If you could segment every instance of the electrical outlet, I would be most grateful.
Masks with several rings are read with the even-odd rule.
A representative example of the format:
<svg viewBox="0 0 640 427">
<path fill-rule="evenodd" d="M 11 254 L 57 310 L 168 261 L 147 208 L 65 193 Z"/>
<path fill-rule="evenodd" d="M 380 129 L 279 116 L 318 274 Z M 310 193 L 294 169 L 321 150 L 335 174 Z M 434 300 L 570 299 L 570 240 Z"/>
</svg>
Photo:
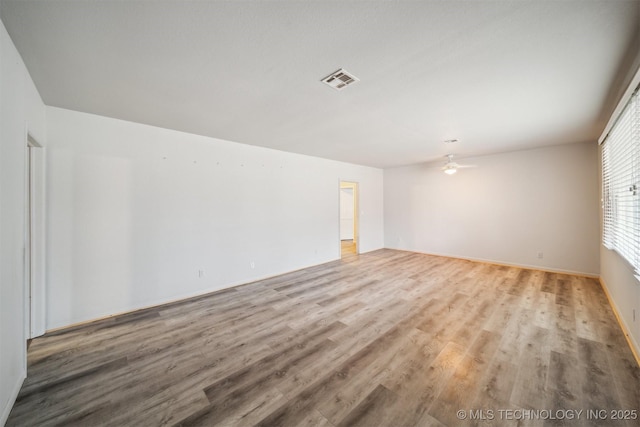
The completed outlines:
<svg viewBox="0 0 640 427">
<path fill-rule="evenodd" d="M 254 269 L 255 267 L 255 262 L 253 261 L 251 261 L 250 264 L 251 269 Z"/>
<path fill-rule="evenodd" d="M 198 270 L 198 276 L 199 278 L 203 278 L 204 276 L 204 270 Z"/>
<path fill-rule="evenodd" d="M 543 252 L 539 251 L 538 253 L 537 251 L 537 258 L 539 259 L 543 259 L 544 255 Z"/>
</svg>

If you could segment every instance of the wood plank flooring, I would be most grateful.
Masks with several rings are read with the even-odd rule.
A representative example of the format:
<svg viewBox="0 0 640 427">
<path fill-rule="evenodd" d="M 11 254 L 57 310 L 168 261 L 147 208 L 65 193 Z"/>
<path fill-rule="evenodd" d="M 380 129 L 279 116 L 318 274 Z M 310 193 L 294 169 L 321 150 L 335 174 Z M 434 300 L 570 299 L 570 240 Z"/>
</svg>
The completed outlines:
<svg viewBox="0 0 640 427">
<path fill-rule="evenodd" d="M 342 240 L 341 243 L 341 258 L 345 258 L 357 255 L 356 244 L 354 240 Z"/>
<path fill-rule="evenodd" d="M 598 282 L 593 279 L 389 250 L 380 250 L 189 300 L 132 313 L 53 333 L 33 340 L 28 352 L 28 375 L 8 421 L 9 426 L 85 425 L 90 426 L 253 426 L 504 426 L 591 425 L 639 426 L 640 420 L 613 420 L 611 410 L 640 411 L 640 371 Z M 568 418 L 566 410 L 583 410 L 579 417 Z M 465 410 L 466 420 L 459 419 L 457 411 Z M 601 411 L 587 419 L 587 410 Z"/>
</svg>

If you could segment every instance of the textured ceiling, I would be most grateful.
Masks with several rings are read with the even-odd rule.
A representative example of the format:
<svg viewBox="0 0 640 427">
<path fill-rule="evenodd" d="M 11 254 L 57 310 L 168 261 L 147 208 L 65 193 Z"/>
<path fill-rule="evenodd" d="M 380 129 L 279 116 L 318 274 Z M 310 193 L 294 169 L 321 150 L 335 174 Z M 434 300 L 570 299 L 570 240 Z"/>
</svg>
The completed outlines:
<svg viewBox="0 0 640 427">
<path fill-rule="evenodd" d="M 640 1 L 386 1 L 232 2 L 210 1 L 1 1 L 1 18 L 24 60 L 45 104 L 245 143 L 377 167 L 387 167 L 435 160 L 450 151 L 462 156 L 597 139 L 613 106 L 611 97 L 639 37 Z M 336 92 L 319 80 L 342 66 L 362 81 Z M 460 143 L 445 147 L 443 139 L 459 138 Z"/>
</svg>

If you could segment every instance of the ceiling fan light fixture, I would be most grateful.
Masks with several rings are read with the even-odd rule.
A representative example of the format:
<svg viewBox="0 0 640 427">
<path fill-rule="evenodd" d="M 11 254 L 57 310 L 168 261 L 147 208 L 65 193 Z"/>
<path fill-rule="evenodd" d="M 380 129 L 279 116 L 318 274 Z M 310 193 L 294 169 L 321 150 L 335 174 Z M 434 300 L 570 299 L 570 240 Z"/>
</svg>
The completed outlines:
<svg viewBox="0 0 640 427">
<path fill-rule="evenodd" d="M 456 173 L 457 172 L 457 168 L 456 167 L 452 165 L 448 165 L 444 170 L 445 173 L 449 175 L 452 175 Z"/>
</svg>

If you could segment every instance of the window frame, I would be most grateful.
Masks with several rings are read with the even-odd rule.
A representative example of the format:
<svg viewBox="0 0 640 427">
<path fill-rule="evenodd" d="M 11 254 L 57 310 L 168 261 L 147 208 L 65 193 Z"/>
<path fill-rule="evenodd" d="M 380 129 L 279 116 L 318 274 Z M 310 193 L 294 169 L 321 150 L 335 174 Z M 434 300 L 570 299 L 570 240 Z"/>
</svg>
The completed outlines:
<svg viewBox="0 0 640 427">
<path fill-rule="evenodd" d="M 620 112 L 607 125 L 608 130 L 600 140 L 602 147 L 601 156 L 602 178 L 602 244 L 608 249 L 616 251 L 633 269 L 637 278 L 640 273 L 640 102 L 639 85 L 631 93 L 626 102 L 620 104 L 616 110 Z"/>
</svg>

